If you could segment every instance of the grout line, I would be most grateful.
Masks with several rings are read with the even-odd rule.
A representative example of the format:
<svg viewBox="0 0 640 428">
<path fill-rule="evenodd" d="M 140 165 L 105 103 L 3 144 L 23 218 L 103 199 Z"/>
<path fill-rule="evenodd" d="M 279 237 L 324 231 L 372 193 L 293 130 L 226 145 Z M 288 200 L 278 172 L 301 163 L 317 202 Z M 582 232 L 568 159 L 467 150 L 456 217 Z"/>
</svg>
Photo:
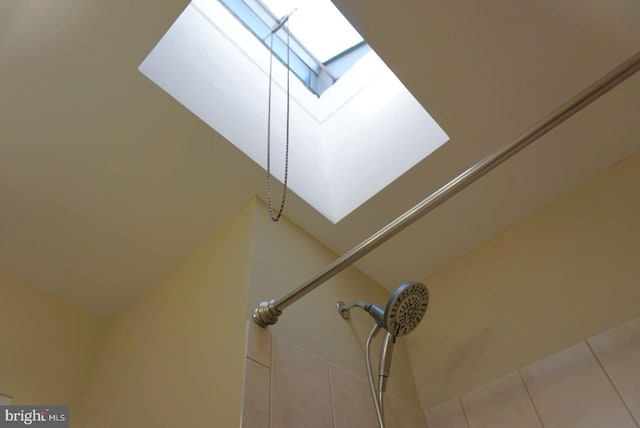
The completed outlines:
<svg viewBox="0 0 640 428">
<path fill-rule="evenodd" d="M 247 378 L 248 380 L 247 371 L 248 366 L 246 356 L 243 360 L 243 365 L 242 388 L 241 398 L 240 415 L 240 427 L 242 428 L 245 422 L 244 420 L 245 414 L 245 409 L 247 406 L 246 400 L 247 394 Z"/>
<path fill-rule="evenodd" d="M 256 360 L 249 356 L 245 356 L 245 358 L 258 365 L 260 365 L 260 366 L 270 370 L 271 368 L 267 365 L 261 362 Z"/>
<path fill-rule="evenodd" d="M 272 371 L 269 367 L 269 375 L 268 379 L 269 385 L 268 391 L 269 389 L 269 394 L 267 398 L 268 403 L 267 406 L 267 420 L 268 428 L 271 426 L 271 411 L 272 395 L 272 391 L 271 387 L 272 383 L 271 374 L 272 376 Z"/>
<path fill-rule="evenodd" d="M 461 396 L 459 396 L 457 397 L 460 404 L 467 427 L 467 428 L 471 427 L 470 426 L 464 405 L 461 399 Z"/>
<path fill-rule="evenodd" d="M 531 404 L 538 419 L 542 428 L 544 428 L 544 424 L 540 414 L 536 406 L 528 387 L 520 370 L 517 371 L 517 372 L 524 387 Z"/>
<path fill-rule="evenodd" d="M 274 366 L 274 357 L 273 359 L 274 351 L 274 343 L 273 334 L 271 334 L 269 338 L 271 349 L 269 357 L 271 366 L 269 369 L 270 373 L 269 380 L 269 400 L 268 419 L 268 423 L 270 428 L 273 424 L 272 417 L 272 409 L 273 403 L 272 396 L 273 398 L 274 371 L 275 373 Z"/>
<path fill-rule="evenodd" d="M 640 427 L 640 425 L 629 408 L 624 398 L 618 389 L 598 356 L 587 339 L 585 342 L 602 370 L 612 386 L 627 411 L 631 417 L 636 426 L 636 427 Z"/>
<path fill-rule="evenodd" d="M 332 378 L 331 373 L 331 364 L 325 361 L 326 362 L 328 367 L 329 389 L 330 399 L 331 403 L 332 419 L 333 427 L 335 428 L 336 426 L 336 415 L 335 408 L 334 391 Z"/>
</svg>

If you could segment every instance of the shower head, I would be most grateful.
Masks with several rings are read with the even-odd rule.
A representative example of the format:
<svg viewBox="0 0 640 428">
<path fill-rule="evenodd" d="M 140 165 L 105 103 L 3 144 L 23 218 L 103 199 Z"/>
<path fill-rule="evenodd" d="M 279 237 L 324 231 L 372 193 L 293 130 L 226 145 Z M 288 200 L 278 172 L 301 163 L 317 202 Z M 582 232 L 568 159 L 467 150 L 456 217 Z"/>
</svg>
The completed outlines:
<svg viewBox="0 0 640 428">
<path fill-rule="evenodd" d="M 337 304 L 337 309 L 341 316 L 346 319 L 350 318 L 349 310 L 356 306 L 365 310 L 374 318 L 376 323 L 367 342 L 367 364 L 372 393 L 376 402 L 381 402 L 383 393 L 386 389 L 388 379 L 391 367 L 391 363 L 394 345 L 397 337 L 404 336 L 414 330 L 425 315 L 429 300 L 429 293 L 427 287 L 419 282 L 410 281 L 402 284 L 391 295 L 384 309 L 377 305 L 358 301 L 346 304 L 340 300 Z M 380 326 L 387 331 L 383 340 L 378 369 L 378 376 L 377 397 L 376 394 L 370 366 L 369 344 L 379 329 Z"/>
<path fill-rule="evenodd" d="M 382 327 L 393 335 L 398 337 L 406 335 L 415 329 L 424 316 L 429 302 L 429 293 L 427 288 L 423 283 L 410 281 L 402 284 L 393 292 L 385 307 L 384 311 L 380 314 L 381 308 L 374 305 L 375 309 L 369 311 L 378 323 Z"/>
<path fill-rule="evenodd" d="M 384 309 L 377 305 L 361 302 L 355 302 L 348 304 L 342 302 L 338 302 L 338 312 L 345 318 L 349 318 L 349 310 L 356 306 L 363 308 L 375 319 L 377 324 L 396 337 L 404 336 L 414 330 L 424 316 L 429 302 L 429 293 L 427 287 L 422 283 L 413 281 L 409 281 L 401 285 L 393 292 Z"/>
</svg>

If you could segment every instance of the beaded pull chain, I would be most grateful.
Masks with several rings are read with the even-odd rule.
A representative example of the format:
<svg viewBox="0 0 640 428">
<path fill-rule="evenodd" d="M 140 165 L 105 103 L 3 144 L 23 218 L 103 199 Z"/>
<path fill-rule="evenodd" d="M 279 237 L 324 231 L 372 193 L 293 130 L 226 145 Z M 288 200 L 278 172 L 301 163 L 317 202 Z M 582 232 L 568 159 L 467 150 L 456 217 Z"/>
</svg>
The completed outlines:
<svg viewBox="0 0 640 428">
<path fill-rule="evenodd" d="M 272 77 L 273 59 L 273 41 L 274 33 L 284 25 L 285 27 L 291 14 L 282 18 L 270 35 L 270 47 L 271 53 L 269 67 L 268 115 L 267 124 L 267 194 L 269 213 L 273 222 L 278 222 L 283 212 L 286 200 L 288 185 L 289 140 L 290 118 L 290 71 L 289 67 L 290 59 L 290 38 L 288 29 L 284 28 L 287 35 L 287 77 L 286 81 L 287 91 L 286 114 L 285 151 L 285 167 L 283 184 L 284 186 L 280 206 L 277 214 L 274 212 L 272 199 L 271 180 L 271 110 L 272 88 L 273 81 Z"/>
</svg>

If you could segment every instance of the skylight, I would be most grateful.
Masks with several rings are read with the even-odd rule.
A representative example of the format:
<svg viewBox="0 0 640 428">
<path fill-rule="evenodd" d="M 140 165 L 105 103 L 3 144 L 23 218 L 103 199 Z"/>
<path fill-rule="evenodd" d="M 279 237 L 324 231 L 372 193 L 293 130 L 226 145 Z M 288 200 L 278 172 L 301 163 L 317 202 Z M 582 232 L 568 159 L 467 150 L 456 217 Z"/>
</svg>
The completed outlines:
<svg viewBox="0 0 640 428">
<path fill-rule="evenodd" d="M 274 56 L 283 64 L 289 64 L 289 68 L 305 85 L 312 93 L 319 96 L 330 87 L 362 57 L 371 49 L 361 36 L 329 0 L 220 0 L 238 20 L 260 40 L 268 49 L 272 49 Z M 286 25 L 280 25 L 286 17 Z"/>
<path fill-rule="evenodd" d="M 377 55 L 369 50 L 320 97 L 309 91 L 301 79 L 291 79 L 291 94 L 290 152 L 288 181 L 290 190 L 335 224 L 448 141 L 448 136 Z M 213 0 L 193 0 L 141 64 L 139 70 L 224 137 L 225 141 L 213 139 L 212 144 L 231 143 L 266 170 L 266 140 L 270 53 L 261 39 L 257 37 L 221 2 Z M 274 122 L 283 126 L 272 126 L 271 171 L 274 177 L 282 182 L 284 177 L 286 77 L 288 72 L 282 64 L 274 60 L 273 79 L 274 103 L 273 114 Z M 289 6 L 283 6 L 286 14 L 290 13 Z M 324 29 L 323 34 L 329 34 L 331 29 Z M 253 0 L 237 0 L 247 4 Z M 268 36 L 271 27 L 265 27 Z"/>
</svg>

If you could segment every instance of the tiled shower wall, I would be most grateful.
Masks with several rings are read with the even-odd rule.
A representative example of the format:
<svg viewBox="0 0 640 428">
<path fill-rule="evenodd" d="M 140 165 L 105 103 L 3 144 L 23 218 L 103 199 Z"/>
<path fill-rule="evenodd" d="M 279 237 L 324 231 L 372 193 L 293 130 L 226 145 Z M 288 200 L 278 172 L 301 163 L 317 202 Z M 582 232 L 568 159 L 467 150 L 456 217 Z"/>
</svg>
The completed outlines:
<svg viewBox="0 0 640 428">
<path fill-rule="evenodd" d="M 426 412 L 428 428 L 541 427 L 549 428 L 628 427 L 639 427 L 640 417 L 640 319 L 636 319 L 544 359 L 494 382 L 442 404 Z"/>
<path fill-rule="evenodd" d="M 370 394 L 368 383 L 344 371 L 321 358 L 249 322 L 247 346 L 245 360 L 245 377 L 242 428 L 369 428 L 377 426 L 374 408 Z M 420 409 L 390 394 L 385 394 L 386 423 L 389 428 L 425 428 L 424 415 Z"/>
</svg>

